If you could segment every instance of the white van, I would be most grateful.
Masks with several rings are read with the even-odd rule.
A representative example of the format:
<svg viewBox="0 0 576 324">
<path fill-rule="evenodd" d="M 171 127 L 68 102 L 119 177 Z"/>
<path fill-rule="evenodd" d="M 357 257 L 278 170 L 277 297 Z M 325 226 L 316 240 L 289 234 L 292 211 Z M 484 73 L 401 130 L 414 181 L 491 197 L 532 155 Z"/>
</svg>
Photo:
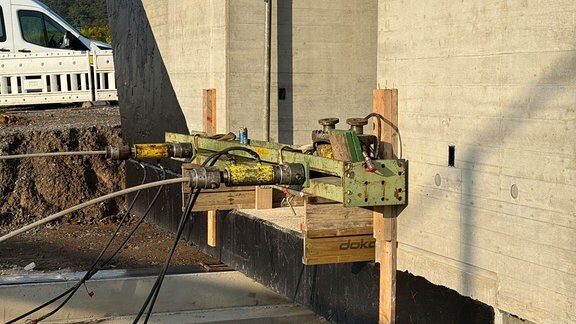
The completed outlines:
<svg viewBox="0 0 576 324">
<path fill-rule="evenodd" d="M 0 0 L 0 52 L 6 53 L 11 52 L 29 53 L 34 52 L 47 52 L 69 50 L 90 51 L 97 52 L 101 50 L 110 50 L 111 46 L 105 43 L 89 39 L 82 35 L 79 31 L 40 1 L 36 0 Z"/>
<path fill-rule="evenodd" d="M 39 0 L 0 0 L 0 106 L 25 105 L 94 101 L 117 101 L 117 95 L 111 46 L 103 42 L 89 39 Z"/>
</svg>

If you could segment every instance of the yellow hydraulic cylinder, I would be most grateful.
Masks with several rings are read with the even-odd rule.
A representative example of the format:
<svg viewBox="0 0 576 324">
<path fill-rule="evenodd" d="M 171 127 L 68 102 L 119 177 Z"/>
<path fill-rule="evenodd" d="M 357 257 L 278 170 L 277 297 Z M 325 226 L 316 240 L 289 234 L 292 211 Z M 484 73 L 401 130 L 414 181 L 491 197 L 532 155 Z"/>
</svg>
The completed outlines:
<svg viewBox="0 0 576 324">
<path fill-rule="evenodd" d="M 306 172 L 304 167 L 302 164 L 292 163 L 287 164 L 276 165 L 270 164 L 242 165 L 230 165 L 226 167 L 222 177 L 224 181 L 223 182 L 228 186 L 266 185 L 278 184 L 281 185 L 302 185 L 306 179 Z"/>
<path fill-rule="evenodd" d="M 225 168 L 227 172 L 229 186 L 254 185 L 274 183 L 274 177 L 275 173 L 273 165 L 257 164 L 259 165 L 230 165 Z"/>
<path fill-rule="evenodd" d="M 131 147 L 124 145 L 111 145 L 106 148 L 106 157 L 116 160 L 124 160 L 129 158 L 133 158 L 138 160 L 147 159 L 165 159 L 174 157 L 175 158 L 190 158 L 193 154 L 193 148 L 191 143 L 161 143 L 157 144 L 136 144 Z"/>
<path fill-rule="evenodd" d="M 165 159 L 170 157 L 170 152 L 168 144 L 162 143 L 164 144 L 136 144 L 133 146 L 134 152 L 133 150 L 134 158 L 139 160 L 142 159 Z"/>
</svg>

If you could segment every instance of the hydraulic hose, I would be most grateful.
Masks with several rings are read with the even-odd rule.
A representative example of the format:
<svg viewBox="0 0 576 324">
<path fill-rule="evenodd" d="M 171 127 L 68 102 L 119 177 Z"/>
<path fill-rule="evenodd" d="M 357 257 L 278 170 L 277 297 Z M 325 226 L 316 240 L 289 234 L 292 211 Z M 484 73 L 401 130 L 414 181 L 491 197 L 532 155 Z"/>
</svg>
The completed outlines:
<svg viewBox="0 0 576 324">
<path fill-rule="evenodd" d="M 178 178 L 153 182 L 128 188 L 88 201 L 67 209 L 25 226 L 19 229 L 0 237 L 0 242 L 4 241 L 12 237 L 32 229 L 46 223 L 59 218 L 88 206 L 96 204 L 107 200 L 113 198 L 137 191 L 165 185 L 188 182 L 191 180 L 188 176 L 183 178 Z"/>
<path fill-rule="evenodd" d="M 151 290 L 139 312 L 133 322 L 133 324 L 137 324 L 148 307 L 148 310 L 144 322 L 145 324 L 147 323 L 152 312 L 166 273 L 174 253 L 177 247 L 178 242 L 190 217 L 188 217 L 202 189 L 198 187 L 192 197 L 190 197 L 185 209 L 180 220 L 175 240 L 166 261 Z M 251 154 L 259 163 L 261 160 L 259 154 L 253 150 L 243 147 L 231 147 L 211 154 L 202 164 L 201 167 L 205 167 L 210 161 L 210 166 L 214 166 L 218 159 L 223 155 L 227 154 L 232 151 L 243 151 Z"/>
<path fill-rule="evenodd" d="M 24 154 L 16 155 L 0 155 L 0 160 L 10 160 L 14 159 L 33 158 L 53 157 L 58 156 L 72 156 L 95 155 L 106 155 L 106 151 L 74 151 L 70 152 L 61 152 L 39 153 Z"/>
<path fill-rule="evenodd" d="M 112 238 L 107 245 L 101 252 L 97 260 L 93 264 L 90 270 L 86 272 L 83 278 L 73 287 L 72 287 L 68 296 L 60 305 L 50 312 L 36 319 L 36 323 L 42 321 L 53 315 L 66 305 L 80 287 L 83 284 L 113 259 L 123 248 L 143 222 L 152 209 L 158 199 L 164 188 L 164 185 L 161 185 L 156 192 L 143 215 L 138 221 L 129 234 L 128 234 L 123 241 L 110 256 L 99 264 L 105 252 L 110 246 L 113 240 L 118 233 L 120 228 L 130 214 L 127 211 L 125 214 Z M 165 176 L 165 170 L 161 165 L 162 175 L 163 180 Z M 134 205 L 137 197 L 136 196 L 130 206 L 130 210 Z M 136 195 L 137 195 L 142 191 L 138 191 Z"/>
<path fill-rule="evenodd" d="M 135 196 L 133 201 L 125 212 L 116 230 L 107 244 L 102 250 L 96 261 L 94 261 L 91 267 L 80 281 L 80 284 L 75 285 L 59 295 L 43 304 L 5 323 L 6 324 L 12 324 L 22 319 L 43 309 L 67 295 L 73 295 L 78 290 L 79 286 L 87 280 L 100 269 L 95 269 L 106 251 L 110 246 L 128 217 L 138 198 L 141 191 L 138 191 Z M 143 178 L 141 184 L 145 184 L 147 177 L 147 171 L 145 166 L 141 162 L 137 162 L 142 169 L 143 173 Z M 67 302 L 69 298 L 67 298 L 66 301 L 61 304 L 62 307 Z M 106 264 L 102 264 L 100 268 L 101 268 Z M 113 254 L 110 259 L 116 254 Z"/>
</svg>

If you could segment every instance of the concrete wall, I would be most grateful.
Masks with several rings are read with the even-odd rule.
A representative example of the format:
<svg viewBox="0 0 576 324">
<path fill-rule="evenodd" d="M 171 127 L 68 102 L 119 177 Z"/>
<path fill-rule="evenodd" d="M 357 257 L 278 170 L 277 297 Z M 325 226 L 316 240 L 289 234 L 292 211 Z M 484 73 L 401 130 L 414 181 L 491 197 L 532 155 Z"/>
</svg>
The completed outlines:
<svg viewBox="0 0 576 324">
<path fill-rule="evenodd" d="M 155 21 L 149 21 L 146 15 L 145 2 L 125 0 L 109 0 L 108 7 L 113 42 L 119 101 L 122 124 L 123 139 L 125 143 L 157 142 L 164 140 L 164 132 L 168 130 L 183 132 L 188 132 L 186 121 L 165 64 L 167 60 L 160 54 L 159 45 L 156 39 L 162 39 L 158 27 L 152 28 Z M 167 5 L 161 6 L 150 0 L 148 4 L 153 3 L 157 5 L 156 10 L 160 13 L 167 13 Z M 164 124 L 158 121 L 169 121 Z M 164 34 L 168 28 L 163 28 Z"/>
<path fill-rule="evenodd" d="M 217 88 L 217 124 L 219 132 L 230 131 L 236 132 L 239 127 L 247 127 L 251 138 L 262 139 L 265 123 L 263 119 L 264 97 L 264 20 L 265 6 L 263 1 L 239 0 L 232 1 L 212 0 L 177 1 L 173 0 L 141 0 L 133 2 L 122 0 L 109 0 L 111 14 L 118 72 L 121 84 L 119 96 L 124 118 L 142 129 L 127 133 L 163 134 L 168 123 L 181 122 L 180 115 L 184 115 L 188 130 L 201 130 L 201 116 L 202 88 Z M 341 117 L 341 127 L 346 127 L 345 118 L 363 116 L 371 111 L 371 91 L 376 85 L 377 3 L 371 0 L 308 1 L 304 0 L 273 1 L 272 88 L 271 137 L 286 143 L 311 143 L 311 131 L 320 128 L 316 120 L 326 117 Z M 159 112 L 163 110 L 176 110 L 181 113 L 176 118 L 167 118 Z M 285 99 L 278 100 L 278 87 L 286 89 Z M 157 116 L 167 123 L 150 122 L 152 116 Z M 143 136 L 135 135 L 134 141 L 143 140 Z M 150 69 L 157 61 L 161 68 Z M 152 51 L 141 51 L 150 46 Z"/>
<path fill-rule="evenodd" d="M 344 119 L 351 117 L 363 117 L 372 110 L 371 92 L 376 86 L 377 4 L 371 0 L 315 0 L 284 0 L 273 1 L 272 88 L 271 138 L 284 143 L 307 143 L 311 141 L 311 131 L 319 128 L 318 119 L 328 117 L 340 117 L 342 128 L 347 126 Z M 262 139 L 265 125 L 263 118 L 264 88 L 264 19 L 265 9 L 263 1 L 236 0 L 229 2 L 229 51 L 228 114 L 230 130 L 235 131 L 240 127 L 249 127 L 250 137 Z M 285 99 L 278 99 L 278 88 L 284 88 L 286 93 Z"/>
<path fill-rule="evenodd" d="M 404 1 L 388 0 L 379 2 L 378 83 L 399 88 L 400 127 L 403 137 L 405 158 L 410 159 L 410 204 L 400 217 L 398 230 L 400 246 L 398 261 L 399 267 L 505 311 L 538 323 L 573 323 L 576 317 L 576 86 L 576 2 L 572 1 Z M 455 167 L 448 167 L 448 145 L 455 145 Z"/>
</svg>

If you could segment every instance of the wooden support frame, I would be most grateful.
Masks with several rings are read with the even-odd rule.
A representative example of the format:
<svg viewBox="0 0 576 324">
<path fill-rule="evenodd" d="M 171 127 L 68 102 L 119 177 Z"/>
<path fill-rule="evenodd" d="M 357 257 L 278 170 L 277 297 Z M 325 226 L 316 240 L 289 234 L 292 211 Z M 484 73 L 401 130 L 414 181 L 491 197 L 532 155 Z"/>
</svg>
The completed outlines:
<svg viewBox="0 0 576 324">
<path fill-rule="evenodd" d="M 384 206 L 382 207 L 375 207 L 373 213 L 373 234 L 376 239 L 376 261 L 380 263 L 379 298 L 379 323 L 395 323 L 396 309 L 396 281 L 397 259 L 397 206 Z M 398 93 L 397 89 L 378 89 L 373 91 L 373 111 L 381 115 L 389 121 L 397 128 L 398 126 Z M 397 144 L 397 135 L 390 125 L 382 122 L 382 129 L 381 140 L 384 144 L 383 146 L 385 159 L 397 158 L 397 153 L 399 148 Z"/>
</svg>

